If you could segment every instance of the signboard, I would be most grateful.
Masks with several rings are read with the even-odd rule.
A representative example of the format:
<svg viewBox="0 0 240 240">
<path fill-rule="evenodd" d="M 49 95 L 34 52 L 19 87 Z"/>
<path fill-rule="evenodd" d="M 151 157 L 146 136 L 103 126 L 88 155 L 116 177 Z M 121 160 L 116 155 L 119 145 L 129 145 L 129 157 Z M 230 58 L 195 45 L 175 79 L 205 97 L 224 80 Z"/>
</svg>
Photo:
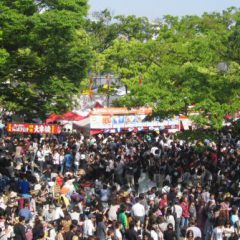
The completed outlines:
<svg viewBox="0 0 240 240">
<path fill-rule="evenodd" d="M 20 123 L 8 123 L 7 126 L 7 131 L 10 133 L 20 133 L 39 134 L 60 134 L 61 132 L 61 126 L 57 125 L 43 124 L 38 124 Z"/>
<path fill-rule="evenodd" d="M 111 116 L 105 116 L 99 115 L 101 116 L 90 116 L 90 128 L 93 129 L 99 129 L 112 128 L 112 121 Z"/>
<path fill-rule="evenodd" d="M 155 121 L 157 120 L 149 121 L 144 121 L 146 115 L 117 115 L 113 116 L 109 115 L 91 115 L 90 118 L 90 128 L 93 129 L 114 129 L 135 128 L 142 128 L 157 127 L 161 129 L 177 128 L 178 130 L 179 126 L 179 118 L 177 117 L 172 119 L 168 119 L 163 121 Z"/>
<path fill-rule="evenodd" d="M 124 107 L 120 108 L 116 108 L 111 107 L 107 108 L 94 108 L 91 113 L 91 115 L 148 115 L 152 114 L 152 108 L 143 108 L 129 109 Z"/>
</svg>

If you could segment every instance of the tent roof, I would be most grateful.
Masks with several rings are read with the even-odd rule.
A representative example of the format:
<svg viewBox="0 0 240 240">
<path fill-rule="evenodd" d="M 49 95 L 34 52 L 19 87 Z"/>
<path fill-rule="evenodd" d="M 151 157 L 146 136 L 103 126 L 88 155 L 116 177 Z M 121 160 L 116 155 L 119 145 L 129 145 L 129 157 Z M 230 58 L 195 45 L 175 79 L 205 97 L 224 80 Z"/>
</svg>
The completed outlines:
<svg viewBox="0 0 240 240">
<path fill-rule="evenodd" d="M 65 113 L 60 115 L 54 114 L 48 115 L 50 116 L 46 119 L 46 123 L 50 123 L 61 120 L 64 121 L 79 121 L 84 119 L 88 117 L 89 116 L 83 116 L 76 113 L 70 112 Z"/>
</svg>

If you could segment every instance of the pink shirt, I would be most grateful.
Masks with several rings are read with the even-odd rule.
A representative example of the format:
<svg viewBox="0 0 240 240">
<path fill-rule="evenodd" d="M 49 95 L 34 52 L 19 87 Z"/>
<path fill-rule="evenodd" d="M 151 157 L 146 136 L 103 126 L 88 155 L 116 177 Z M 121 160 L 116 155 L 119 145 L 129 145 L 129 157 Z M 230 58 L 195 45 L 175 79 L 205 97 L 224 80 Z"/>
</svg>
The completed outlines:
<svg viewBox="0 0 240 240">
<path fill-rule="evenodd" d="M 183 202 L 181 203 L 182 211 L 182 217 L 187 218 L 191 217 L 190 216 L 189 210 L 189 206 L 188 202 Z"/>
</svg>

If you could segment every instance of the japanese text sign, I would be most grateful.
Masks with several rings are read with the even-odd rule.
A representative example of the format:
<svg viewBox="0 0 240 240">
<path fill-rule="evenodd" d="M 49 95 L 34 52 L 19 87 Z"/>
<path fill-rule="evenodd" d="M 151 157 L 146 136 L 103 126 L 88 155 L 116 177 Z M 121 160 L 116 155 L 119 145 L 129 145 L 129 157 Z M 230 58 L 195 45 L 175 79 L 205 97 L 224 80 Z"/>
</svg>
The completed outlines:
<svg viewBox="0 0 240 240">
<path fill-rule="evenodd" d="M 20 123 L 8 123 L 7 126 L 7 131 L 11 133 L 20 133 L 39 134 L 60 134 L 61 132 L 61 126 L 57 125 L 43 124 L 38 124 Z"/>
</svg>

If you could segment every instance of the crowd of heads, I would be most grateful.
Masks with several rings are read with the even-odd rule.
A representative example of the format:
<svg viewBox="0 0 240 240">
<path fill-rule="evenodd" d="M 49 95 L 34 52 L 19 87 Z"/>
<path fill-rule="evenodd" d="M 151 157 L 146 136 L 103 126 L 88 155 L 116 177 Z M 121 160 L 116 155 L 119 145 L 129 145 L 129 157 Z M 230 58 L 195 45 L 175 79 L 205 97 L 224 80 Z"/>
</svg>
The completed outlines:
<svg viewBox="0 0 240 240">
<path fill-rule="evenodd" d="M 206 138 L 203 142 L 180 140 L 174 135 L 151 132 L 147 133 L 126 133 L 107 135 L 101 134 L 90 136 L 65 134 L 58 137 L 10 136 L 2 137 L 0 143 L 0 187 L 1 191 L 0 202 L 0 239 L 26 239 L 73 240 L 84 239 L 103 240 L 107 239 L 118 240 L 150 239 L 155 240 L 193 239 L 240 239 L 240 224 L 238 211 L 240 204 L 240 138 L 230 132 L 216 132 L 214 142 Z"/>
</svg>

